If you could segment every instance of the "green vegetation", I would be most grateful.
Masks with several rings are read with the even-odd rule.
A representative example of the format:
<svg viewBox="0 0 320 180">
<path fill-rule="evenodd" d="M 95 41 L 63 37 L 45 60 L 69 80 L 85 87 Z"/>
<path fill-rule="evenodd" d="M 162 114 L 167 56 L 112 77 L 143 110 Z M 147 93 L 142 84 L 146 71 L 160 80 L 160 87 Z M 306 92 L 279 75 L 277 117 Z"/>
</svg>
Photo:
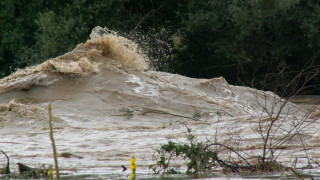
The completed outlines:
<svg viewBox="0 0 320 180">
<path fill-rule="evenodd" d="M 5 167 L 0 168 L 0 174 L 10 174 L 10 161 L 8 156 L 4 151 L 0 150 L 1 153 L 4 154 L 7 160 L 6 165 Z"/>
<path fill-rule="evenodd" d="M 296 177 L 301 178 L 305 177 L 310 178 L 311 176 L 303 174 L 296 169 L 297 158 L 303 158 L 308 160 L 303 166 L 306 168 L 313 168 L 311 162 L 319 164 L 308 156 L 305 139 L 302 136 L 304 129 L 308 129 L 317 119 L 309 118 L 310 114 L 316 109 L 317 105 L 310 106 L 302 112 L 296 112 L 288 102 L 305 89 L 308 83 L 314 76 L 314 72 L 306 72 L 304 71 L 292 78 L 287 80 L 291 83 L 288 84 L 282 79 L 287 76 L 280 73 L 280 76 L 274 77 L 274 83 L 275 87 L 274 92 L 278 89 L 282 89 L 282 96 L 287 96 L 285 99 L 278 96 L 271 98 L 269 93 L 264 91 L 259 94 L 248 89 L 256 99 L 256 101 L 262 110 L 260 115 L 256 116 L 258 124 L 256 131 L 261 138 L 260 142 L 256 142 L 256 149 L 261 149 L 260 154 L 256 154 L 248 152 L 244 153 L 242 147 L 238 146 L 241 140 L 237 140 L 231 136 L 221 141 L 217 130 L 219 127 L 217 123 L 214 138 L 210 138 L 206 137 L 207 141 L 198 141 L 196 136 L 186 124 L 182 124 L 187 128 L 187 143 L 178 143 L 171 141 L 157 149 L 153 160 L 157 162 L 149 167 L 156 173 L 168 173 L 173 174 L 180 173 L 174 164 L 182 164 L 181 160 L 187 161 L 186 174 L 193 174 L 200 175 L 212 172 L 213 168 L 217 167 L 221 167 L 225 173 L 231 172 L 236 173 L 247 172 L 251 173 L 270 172 L 290 172 Z M 286 153 L 292 142 L 299 142 L 298 146 L 303 149 L 305 155 L 300 157 L 295 157 L 296 161 L 289 167 L 282 165 L 278 162 L 282 154 Z M 262 87 L 268 85 L 267 79 L 273 75 L 269 75 L 265 79 L 259 83 Z M 197 111 L 193 113 L 193 117 L 200 117 L 201 113 Z M 301 78 L 303 73 L 307 73 L 309 78 Z M 221 118 L 220 112 L 216 113 Z M 235 136 L 241 136 L 241 134 L 235 134 Z"/>
<path fill-rule="evenodd" d="M 48 173 L 48 168 L 45 167 L 45 165 L 40 166 L 42 167 L 37 168 L 33 168 L 21 163 L 17 163 L 19 171 L 19 173 L 15 172 L 4 173 L 0 173 L 0 179 L 28 179 L 35 178 L 37 179 L 42 178 L 46 178 Z"/>
<path fill-rule="evenodd" d="M 193 118 L 199 119 L 202 115 L 203 114 L 199 111 L 195 111 L 193 114 Z"/>
<path fill-rule="evenodd" d="M 118 111 L 125 113 L 123 114 L 128 118 L 126 119 L 131 119 L 134 115 L 134 111 L 129 108 L 122 108 Z"/>
<path fill-rule="evenodd" d="M 207 0 L 173 1 L 169 0 L 157 1 L 153 0 L 123 1 L 114 0 L 104 1 L 91 1 L 87 0 L 73 1 L 47 1 L 41 0 L 36 3 L 27 1 L 9 0 L 0 2 L 0 77 L 5 76 L 19 68 L 42 62 L 46 59 L 60 55 L 72 49 L 78 44 L 86 40 L 92 28 L 98 25 L 107 27 L 138 42 L 150 57 L 153 68 L 164 71 L 174 72 L 191 77 L 208 78 L 223 76 L 231 83 L 248 85 L 267 90 L 274 89 L 271 78 L 267 78 L 269 86 L 263 87 L 258 83 L 252 83 L 252 79 L 260 81 L 265 78 L 266 74 L 277 74 L 284 71 L 288 77 L 294 77 L 302 71 L 306 69 L 319 72 L 320 38 L 319 26 L 320 20 L 320 2 L 313 0 L 308 1 L 298 0 Z M 308 88 L 302 93 L 319 93 L 318 85 L 320 81 L 318 73 L 308 84 Z"/>
<path fill-rule="evenodd" d="M 252 159 L 256 159 L 247 154 L 248 157 L 243 157 L 238 149 L 234 149 L 233 147 L 217 142 L 211 142 L 210 140 L 202 141 L 197 140 L 196 135 L 184 124 L 187 129 L 187 137 L 188 143 L 178 143 L 170 141 L 159 148 L 154 155 L 153 158 L 156 163 L 149 166 L 149 168 L 156 174 L 183 174 L 179 169 L 185 169 L 184 167 L 180 168 L 182 163 L 187 165 L 185 174 L 191 175 L 195 175 L 198 177 L 210 176 L 210 173 L 217 172 L 221 167 L 224 174 L 234 173 L 242 175 L 250 173 L 254 174 L 261 173 L 269 173 L 273 172 L 280 173 L 287 172 L 285 176 L 287 177 L 308 178 L 314 178 L 310 175 L 304 174 L 298 170 L 295 166 L 291 167 L 283 166 L 274 159 L 265 159 L 261 156 L 259 156 L 257 161 Z M 228 152 L 232 153 L 226 156 L 224 150 L 230 151 Z M 235 154 L 235 156 L 231 155 L 231 154 Z M 181 162 L 186 161 L 186 163 Z"/>
<path fill-rule="evenodd" d="M 205 143 L 196 141 L 195 136 L 191 133 L 191 129 L 187 128 L 188 134 L 187 140 L 188 138 L 189 143 L 184 144 L 180 144 L 170 141 L 166 144 L 161 146 L 161 148 L 156 151 L 155 159 L 159 159 L 155 165 L 150 165 L 149 169 L 152 169 L 154 173 L 166 173 L 175 174 L 179 173 L 175 168 L 171 167 L 170 161 L 171 163 L 172 158 L 179 157 L 183 157 L 183 159 L 187 159 L 187 167 L 186 174 L 200 174 L 207 171 L 212 169 L 216 160 L 217 162 L 217 152 L 209 148 Z"/>
<path fill-rule="evenodd" d="M 233 135 L 226 139 L 220 140 L 218 132 L 219 125 L 217 124 L 214 137 L 210 138 L 206 137 L 206 141 L 201 142 L 197 140 L 196 136 L 186 124 L 182 124 L 187 128 L 187 139 L 188 143 L 181 144 L 170 141 L 166 144 L 162 145 L 156 152 L 155 158 L 156 164 L 149 166 L 156 173 L 179 173 L 176 168 L 172 168 L 173 161 L 180 157 L 187 161 L 187 169 L 186 174 L 193 174 L 200 175 L 204 173 L 212 172 L 214 167 L 221 167 L 226 172 L 240 173 L 243 172 L 264 172 L 283 172 L 285 171 L 293 173 L 297 178 L 309 177 L 300 172 L 296 168 L 297 159 L 290 167 L 285 166 L 278 162 L 283 153 L 285 154 L 293 142 L 300 142 L 297 146 L 303 149 L 305 155 L 292 158 L 303 158 L 308 161 L 302 165 L 306 168 L 313 168 L 312 162 L 320 165 L 308 155 L 307 147 L 305 140 L 302 136 L 304 130 L 313 126 L 317 119 L 308 118 L 318 105 L 311 105 L 303 111 L 299 112 L 292 109 L 292 104 L 290 105 L 289 101 L 305 89 L 308 83 L 314 76 L 314 72 L 307 72 L 305 70 L 291 79 L 287 79 L 288 85 L 283 78 L 287 76 L 280 73 L 281 76 L 273 77 L 275 89 L 272 90 L 277 93 L 277 89 L 282 89 L 281 97 L 285 96 L 288 98 L 283 98 L 276 96 L 270 98 L 270 93 L 263 91 L 258 94 L 248 89 L 248 92 L 254 96 L 263 113 L 255 117 L 258 123 L 256 131 L 261 138 L 260 142 L 256 142 L 256 149 L 260 149 L 259 154 L 255 154 L 253 152 L 243 152 L 242 146 L 238 146 L 241 140 L 236 140 Z M 259 83 L 262 87 L 268 85 L 267 79 L 273 75 L 269 75 L 265 79 Z M 307 73 L 309 78 L 301 78 L 303 73 Z M 200 117 L 201 113 L 196 111 L 193 116 Z M 221 114 L 217 112 L 219 119 Z M 235 134 L 236 137 L 242 134 Z"/>
</svg>

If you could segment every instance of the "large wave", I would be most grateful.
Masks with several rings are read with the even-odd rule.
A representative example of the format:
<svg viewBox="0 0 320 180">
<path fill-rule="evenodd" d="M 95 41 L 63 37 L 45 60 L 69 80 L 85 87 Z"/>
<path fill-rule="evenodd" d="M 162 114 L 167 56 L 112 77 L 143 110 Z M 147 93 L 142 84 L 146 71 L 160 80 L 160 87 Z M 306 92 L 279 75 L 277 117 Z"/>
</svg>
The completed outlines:
<svg viewBox="0 0 320 180">
<path fill-rule="evenodd" d="M 148 58 L 139 52 L 137 44 L 130 40 L 121 36 L 118 36 L 115 32 L 107 30 L 106 28 L 97 27 L 93 29 L 90 38 L 87 42 L 79 44 L 74 50 L 56 58 L 52 58 L 38 65 L 29 67 L 25 69 L 21 69 L 11 75 L 0 80 L 0 93 L 1 93 L 14 88 L 20 89 L 27 88 L 38 83 L 45 77 L 44 73 L 53 72 L 66 74 L 87 75 L 91 73 L 98 73 L 101 66 L 108 64 L 110 64 L 126 71 L 142 71 L 148 69 Z"/>
</svg>

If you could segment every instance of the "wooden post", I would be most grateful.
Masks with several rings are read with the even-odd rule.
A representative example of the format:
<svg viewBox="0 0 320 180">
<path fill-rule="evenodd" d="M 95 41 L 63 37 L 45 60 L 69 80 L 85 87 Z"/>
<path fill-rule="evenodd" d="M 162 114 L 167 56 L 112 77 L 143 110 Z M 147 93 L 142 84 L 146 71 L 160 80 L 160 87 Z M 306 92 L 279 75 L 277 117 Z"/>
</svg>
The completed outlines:
<svg viewBox="0 0 320 180">
<path fill-rule="evenodd" d="M 49 120 L 50 138 L 52 145 L 54 159 L 56 175 L 57 180 L 60 180 L 59 168 L 58 165 L 57 154 L 55 142 L 53 134 L 53 130 L 52 119 L 53 119 L 52 114 L 52 110 L 51 101 L 48 106 Z"/>
</svg>

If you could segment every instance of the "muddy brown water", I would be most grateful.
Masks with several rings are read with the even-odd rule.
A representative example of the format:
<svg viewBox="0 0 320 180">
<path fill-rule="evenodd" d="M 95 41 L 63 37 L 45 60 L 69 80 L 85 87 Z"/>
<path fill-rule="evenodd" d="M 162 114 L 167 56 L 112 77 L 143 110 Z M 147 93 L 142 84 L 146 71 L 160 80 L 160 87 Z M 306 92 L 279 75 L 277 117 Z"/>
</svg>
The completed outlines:
<svg viewBox="0 0 320 180">
<path fill-rule="evenodd" d="M 223 77 L 208 79 L 194 79 L 175 74 L 147 70 L 144 57 L 139 55 L 134 48 L 129 48 L 132 44 L 123 38 L 115 35 L 111 34 L 101 39 L 93 39 L 76 47 L 76 49 L 62 56 L 48 60 L 42 64 L 22 70 L 0 80 L 0 149 L 9 154 L 12 171 L 17 172 L 16 163 L 24 163 L 34 167 L 53 164 L 52 151 L 49 137 L 47 105 L 52 102 L 54 121 L 54 135 L 59 153 L 71 153 L 70 157 L 59 157 L 59 163 L 63 173 L 67 173 L 69 177 L 76 177 L 104 179 L 109 177 L 118 179 L 128 177 L 122 171 L 121 165 L 128 165 L 132 155 L 137 158 L 139 178 L 195 178 L 182 175 L 175 177 L 163 177 L 152 174 L 148 167 L 155 162 L 152 157 L 156 149 L 170 140 L 179 143 L 186 143 L 186 125 L 193 131 L 199 141 L 213 140 L 217 139 L 221 143 L 237 148 L 245 158 L 255 157 L 262 154 L 263 139 L 259 130 L 259 124 L 268 123 L 269 114 L 279 114 L 279 120 L 275 124 L 279 127 L 272 131 L 275 143 L 284 138 L 290 132 L 299 132 L 299 137 L 294 136 L 285 143 L 286 148 L 276 151 L 274 155 L 280 163 L 288 166 L 305 167 L 309 161 L 313 167 L 318 167 L 320 144 L 319 107 L 315 106 L 319 101 L 319 97 L 298 98 L 282 107 L 283 100 L 273 93 L 256 90 L 251 88 L 229 85 Z M 229 177 L 220 173 L 218 178 L 245 179 L 246 176 L 233 175 Z M 238 158 L 222 149 L 220 158 Z M 6 163 L 4 157 L 0 156 L 0 167 Z M 104 46 L 108 46 L 111 51 L 107 55 Z M 317 170 L 311 173 L 317 174 Z"/>
</svg>

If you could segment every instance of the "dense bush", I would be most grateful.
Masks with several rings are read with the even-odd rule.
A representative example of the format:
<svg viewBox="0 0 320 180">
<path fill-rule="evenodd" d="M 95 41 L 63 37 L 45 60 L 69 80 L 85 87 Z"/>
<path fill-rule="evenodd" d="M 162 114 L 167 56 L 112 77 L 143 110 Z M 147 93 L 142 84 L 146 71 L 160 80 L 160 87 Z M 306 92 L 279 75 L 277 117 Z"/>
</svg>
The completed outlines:
<svg viewBox="0 0 320 180">
<path fill-rule="evenodd" d="M 213 150 L 204 142 L 198 142 L 195 137 L 195 135 L 191 133 L 191 129 L 187 128 L 188 135 L 187 139 L 189 143 L 181 144 L 170 141 L 168 143 L 161 146 L 159 150 L 158 148 L 154 157 L 157 161 L 155 165 L 150 165 L 149 168 L 153 170 L 154 173 L 166 173 L 173 174 L 180 173 L 176 168 L 172 167 L 172 159 L 178 158 L 182 158 L 187 161 L 187 167 L 186 174 L 198 174 L 204 173 L 211 170 L 215 166 L 215 162 L 219 160 L 217 157 L 217 151 Z"/>
</svg>

